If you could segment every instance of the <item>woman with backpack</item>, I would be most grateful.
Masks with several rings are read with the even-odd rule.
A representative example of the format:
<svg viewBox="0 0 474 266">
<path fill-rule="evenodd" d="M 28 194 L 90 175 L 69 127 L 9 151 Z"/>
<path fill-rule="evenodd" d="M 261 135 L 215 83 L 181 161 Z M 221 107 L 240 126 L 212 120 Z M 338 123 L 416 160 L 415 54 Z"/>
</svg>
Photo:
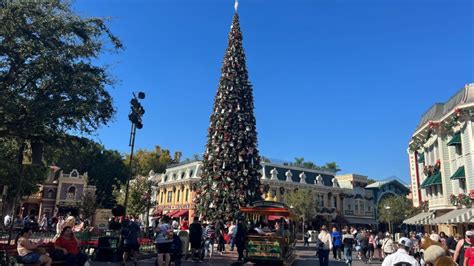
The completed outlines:
<svg viewBox="0 0 474 266">
<path fill-rule="evenodd" d="M 383 240 L 382 245 L 382 249 L 384 256 L 384 258 L 391 254 L 395 251 L 392 238 L 390 233 L 388 232 L 387 232 L 384 239 Z"/>
<path fill-rule="evenodd" d="M 318 236 L 317 247 L 320 266 L 328 266 L 329 264 L 329 252 L 332 248 L 332 239 L 331 235 L 327 230 L 326 226 L 323 225 L 321 228 L 321 232 Z"/>
</svg>

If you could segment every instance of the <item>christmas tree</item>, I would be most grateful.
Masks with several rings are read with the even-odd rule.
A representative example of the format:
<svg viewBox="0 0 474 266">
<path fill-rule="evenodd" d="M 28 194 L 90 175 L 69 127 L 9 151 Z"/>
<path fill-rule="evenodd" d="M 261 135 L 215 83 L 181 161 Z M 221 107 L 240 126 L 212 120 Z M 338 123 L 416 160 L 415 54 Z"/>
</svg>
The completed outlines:
<svg viewBox="0 0 474 266">
<path fill-rule="evenodd" d="M 228 38 L 228 43 L 221 71 L 221 75 L 208 130 L 208 140 L 203 158 L 203 165 L 201 179 L 196 189 L 196 196 L 195 201 L 198 214 L 206 220 L 213 221 L 217 219 L 234 219 L 239 213 L 239 208 L 250 204 L 256 200 L 261 199 L 260 182 L 260 158 L 257 146 L 256 122 L 254 114 L 253 96 L 252 87 L 248 79 L 248 73 L 246 67 L 245 55 L 242 44 L 242 34 L 240 30 L 239 17 L 236 11 Z"/>
</svg>

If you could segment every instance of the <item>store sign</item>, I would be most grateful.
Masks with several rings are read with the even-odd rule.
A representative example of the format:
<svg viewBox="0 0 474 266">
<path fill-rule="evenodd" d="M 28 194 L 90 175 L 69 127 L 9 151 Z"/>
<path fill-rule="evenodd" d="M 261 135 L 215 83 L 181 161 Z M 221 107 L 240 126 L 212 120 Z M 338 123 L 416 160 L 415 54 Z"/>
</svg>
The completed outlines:
<svg viewBox="0 0 474 266">
<path fill-rule="evenodd" d="M 281 247 L 280 242 L 276 240 L 266 239 L 257 239 L 259 240 L 250 239 L 248 242 L 247 248 L 248 252 L 248 257 L 251 258 L 259 258 L 257 259 L 268 258 L 279 259 L 281 255 Z"/>
<path fill-rule="evenodd" d="M 107 229 L 109 219 L 113 216 L 112 214 L 112 210 L 110 209 L 97 209 L 94 218 L 94 226 L 98 228 L 99 229 Z"/>
</svg>

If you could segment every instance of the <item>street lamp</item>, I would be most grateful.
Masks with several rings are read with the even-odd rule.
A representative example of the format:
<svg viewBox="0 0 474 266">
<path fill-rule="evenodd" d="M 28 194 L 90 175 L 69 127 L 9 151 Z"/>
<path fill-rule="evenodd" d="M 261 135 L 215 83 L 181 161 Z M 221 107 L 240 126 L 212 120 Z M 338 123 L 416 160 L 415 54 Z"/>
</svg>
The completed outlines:
<svg viewBox="0 0 474 266">
<path fill-rule="evenodd" d="M 392 233 L 393 233 L 391 230 L 390 215 L 390 211 L 391 207 L 389 205 L 385 205 L 384 207 L 388 212 L 389 213 L 388 218 L 388 222 L 389 232 Z"/>
<path fill-rule="evenodd" d="M 140 129 L 143 127 L 142 121 L 142 117 L 145 111 L 141 104 L 140 105 L 139 99 L 145 99 L 145 92 L 138 92 L 138 96 L 134 94 L 136 93 L 132 93 L 133 97 L 130 102 L 131 104 L 131 110 L 128 117 L 132 124 L 131 126 L 131 130 L 129 142 L 131 149 L 129 167 L 129 175 L 127 179 L 126 186 L 124 206 L 124 216 L 127 212 L 127 208 L 129 189 L 129 184 L 133 174 L 132 166 L 133 158 L 134 146 L 136 131 L 137 128 Z"/>
</svg>

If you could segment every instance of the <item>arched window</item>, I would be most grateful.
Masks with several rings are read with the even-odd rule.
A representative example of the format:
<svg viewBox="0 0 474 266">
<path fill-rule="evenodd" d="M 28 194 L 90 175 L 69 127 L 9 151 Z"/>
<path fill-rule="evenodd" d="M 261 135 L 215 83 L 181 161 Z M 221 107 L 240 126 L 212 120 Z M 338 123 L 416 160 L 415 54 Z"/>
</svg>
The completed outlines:
<svg viewBox="0 0 474 266">
<path fill-rule="evenodd" d="M 54 193 L 53 189 L 49 189 L 47 193 L 47 198 L 49 199 L 53 199 L 54 197 L 53 193 Z"/>
<path fill-rule="evenodd" d="M 76 187 L 74 186 L 70 186 L 67 191 L 67 199 L 70 200 L 75 200 L 76 192 Z"/>
</svg>

